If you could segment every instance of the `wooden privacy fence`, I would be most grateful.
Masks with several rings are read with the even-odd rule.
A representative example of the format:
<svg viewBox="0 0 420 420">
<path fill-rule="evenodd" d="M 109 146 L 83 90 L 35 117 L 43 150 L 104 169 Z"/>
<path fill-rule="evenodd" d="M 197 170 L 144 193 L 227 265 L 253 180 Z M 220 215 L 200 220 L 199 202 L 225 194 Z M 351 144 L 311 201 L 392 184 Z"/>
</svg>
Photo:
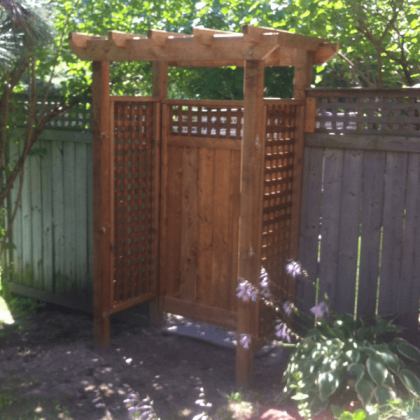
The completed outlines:
<svg viewBox="0 0 420 420">
<path fill-rule="evenodd" d="M 353 313 L 357 306 L 357 315 L 374 315 L 377 308 L 379 315 L 397 314 L 399 323 L 408 328 L 411 334 L 417 334 L 420 291 L 420 117 L 420 89 L 372 90 L 339 89 L 329 90 L 316 89 L 307 92 L 311 106 L 317 108 L 315 133 L 305 135 L 305 141 L 300 244 L 300 260 L 313 280 L 319 279 L 320 298 L 327 292 L 334 308 L 341 312 Z M 298 298 L 301 306 L 307 310 L 315 304 L 315 288 L 299 283 Z"/>
</svg>

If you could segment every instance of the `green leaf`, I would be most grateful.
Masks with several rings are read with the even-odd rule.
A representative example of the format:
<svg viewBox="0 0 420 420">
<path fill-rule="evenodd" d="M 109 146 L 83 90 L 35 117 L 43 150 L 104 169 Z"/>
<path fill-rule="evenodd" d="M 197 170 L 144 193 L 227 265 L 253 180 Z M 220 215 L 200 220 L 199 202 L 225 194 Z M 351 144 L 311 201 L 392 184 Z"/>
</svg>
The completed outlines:
<svg viewBox="0 0 420 420">
<path fill-rule="evenodd" d="M 388 374 L 388 370 L 387 370 L 385 365 L 380 357 L 376 356 L 374 357 L 369 357 L 366 362 L 366 366 L 369 374 L 376 384 L 379 386 L 383 384 Z"/>
<path fill-rule="evenodd" d="M 345 352 L 346 356 L 350 359 L 351 363 L 353 363 L 355 364 L 359 362 L 360 358 L 360 351 L 355 349 L 353 349 Z"/>
<path fill-rule="evenodd" d="M 373 357 L 376 356 L 376 352 L 373 348 L 367 347 L 360 347 L 359 350 L 365 353 L 369 356 Z"/>
<path fill-rule="evenodd" d="M 398 373 L 400 366 L 398 360 L 398 358 L 392 351 L 384 349 L 383 350 L 379 350 L 378 352 L 380 356 L 385 362 L 388 368 L 394 372 L 394 373 Z"/>
<path fill-rule="evenodd" d="M 375 395 L 377 400 L 380 405 L 384 405 L 390 401 L 396 398 L 396 395 L 394 391 L 390 387 L 383 385 L 382 386 L 378 386 L 375 390 Z"/>
<path fill-rule="evenodd" d="M 397 349 L 399 353 L 408 359 L 412 360 L 418 363 L 420 363 L 420 352 L 417 348 L 406 342 L 401 342 L 397 344 Z"/>
<path fill-rule="evenodd" d="M 410 371 L 405 369 L 402 369 L 399 373 L 398 375 L 402 382 L 409 391 L 414 394 L 418 396 L 420 396 L 420 381 L 416 375 Z"/>
<path fill-rule="evenodd" d="M 339 380 L 338 375 L 333 372 L 323 372 L 318 375 L 319 392 L 321 401 L 323 402 L 327 400 L 329 396 L 335 392 L 339 385 Z"/>
<path fill-rule="evenodd" d="M 352 420 L 362 420 L 366 419 L 368 415 L 366 411 L 362 409 L 357 409 L 352 415 Z"/>
<path fill-rule="evenodd" d="M 357 383 L 363 376 L 365 372 L 365 367 L 363 364 L 359 363 L 354 363 L 350 365 L 349 366 L 347 370 L 349 373 L 353 374 L 355 383 Z"/>
<path fill-rule="evenodd" d="M 370 403 L 374 393 L 374 388 L 375 388 L 371 380 L 366 378 L 366 374 L 364 377 L 359 380 L 356 384 L 355 388 L 359 399 L 362 403 L 364 407 L 365 406 Z"/>
</svg>

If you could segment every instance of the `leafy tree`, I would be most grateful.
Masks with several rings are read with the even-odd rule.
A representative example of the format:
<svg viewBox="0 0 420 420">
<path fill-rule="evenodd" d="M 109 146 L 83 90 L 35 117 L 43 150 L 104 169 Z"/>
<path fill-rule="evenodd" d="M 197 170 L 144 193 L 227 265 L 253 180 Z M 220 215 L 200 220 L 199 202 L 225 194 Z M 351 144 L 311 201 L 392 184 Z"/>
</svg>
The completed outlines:
<svg viewBox="0 0 420 420">
<path fill-rule="evenodd" d="M 286 9 L 286 17 L 277 23 L 278 27 L 284 28 L 304 34 L 319 36 L 340 43 L 340 53 L 326 71 L 322 73 L 325 77 L 323 83 L 329 85 L 358 84 L 371 87 L 412 86 L 419 82 L 420 74 L 420 66 L 419 62 L 420 48 L 419 40 L 420 34 L 420 0 L 292 0 Z"/>
<path fill-rule="evenodd" d="M 3 251 L 19 206 L 24 176 L 24 164 L 40 134 L 50 120 L 73 106 L 78 100 L 69 101 L 65 104 L 59 104 L 47 112 L 47 103 L 64 38 L 66 31 L 62 32 L 54 43 L 54 30 L 48 17 L 50 10 L 46 2 L 37 0 L 0 0 L 0 105 L 0 208 L 4 209 L 5 201 L 16 180 L 20 174 L 19 190 L 12 214 L 9 218 L 8 228 L 2 240 L 1 251 Z M 17 157 L 12 157 L 9 152 L 11 128 L 17 124 L 17 120 L 26 127 L 23 138 L 18 143 L 20 152 Z M 16 115 L 17 108 L 14 104 L 14 92 L 24 90 L 28 96 L 26 103 L 19 103 L 20 115 Z"/>
</svg>

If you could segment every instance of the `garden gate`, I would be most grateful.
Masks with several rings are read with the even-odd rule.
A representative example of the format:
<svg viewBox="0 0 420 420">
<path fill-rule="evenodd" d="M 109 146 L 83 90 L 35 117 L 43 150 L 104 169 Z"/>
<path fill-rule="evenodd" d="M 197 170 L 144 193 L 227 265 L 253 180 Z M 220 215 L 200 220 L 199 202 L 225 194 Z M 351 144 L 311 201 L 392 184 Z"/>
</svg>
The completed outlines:
<svg viewBox="0 0 420 420">
<path fill-rule="evenodd" d="M 110 31 L 108 38 L 71 33 L 70 46 L 79 58 L 93 62 L 93 87 L 94 269 L 94 318 L 96 343 L 103 346 L 110 345 L 109 314 L 150 299 L 154 319 L 158 323 L 164 310 L 212 323 L 236 328 L 238 335 L 248 334 L 250 347 L 237 346 L 237 383 L 247 385 L 252 379 L 254 353 L 274 331 L 273 313 L 258 302 L 237 302 L 235 294 L 238 276 L 258 286 L 261 264 L 279 288 L 273 291 L 280 297 L 294 298 L 294 288 L 283 276 L 285 258 L 297 258 L 305 113 L 305 89 L 311 82 L 313 64 L 325 63 L 337 53 L 338 46 L 325 40 L 272 29 L 244 26 L 242 34 L 195 28 L 192 36 L 149 30 L 147 37 Z M 203 67 L 244 66 L 244 102 L 167 100 L 167 65 Z M 123 98 L 110 96 L 110 61 L 149 61 L 153 63 L 153 98 Z M 274 66 L 295 66 L 294 100 L 264 99 L 264 68 Z M 308 113 L 309 121 L 316 116 Z"/>
</svg>

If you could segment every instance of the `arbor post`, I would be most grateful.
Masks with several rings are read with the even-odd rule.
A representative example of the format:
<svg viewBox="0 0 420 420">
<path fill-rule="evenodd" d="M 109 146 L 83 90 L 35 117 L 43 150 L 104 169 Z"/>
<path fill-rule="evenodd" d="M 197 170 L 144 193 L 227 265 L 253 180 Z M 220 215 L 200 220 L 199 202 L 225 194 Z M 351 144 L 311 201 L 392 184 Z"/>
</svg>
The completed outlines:
<svg viewBox="0 0 420 420">
<path fill-rule="evenodd" d="M 154 105 L 154 136 L 156 144 L 155 147 L 155 200 L 155 224 L 160 224 L 161 201 L 162 202 L 160 183 L 161 175 L 160 171 L 161 161 L 161 141 L 163 125 L 167 121 L 162 121 L 162 100 L 167 98 L 168 82 L 168 63 L 163 61 L 156 61 L 152 63 L 153 88 L 152 97 L 160 97 L 160 101 Z M 149 302 L 149 320 L 150 324 L 156 327 L 161 327 L 163 324 L 163 297 L 164 291 L 160 279 L 160 268 L 161 264 L 156 262 L 161 261 L 162 255 L 159 255 L 160 239 L 160 230 L 156 229 L 155 234 L 155 243 L 156 255 L 155 265 L 156 269 L 155 276 L 155 285 L 156 299 Z"/>
<path fill-rule="evenodd" d="M 251 60 L 245 61 L 244 82 L 244 117 L 241 159 L 241 164 L 239 241 L 238 275 L 258 287 L 261 264 L 261 250 L 263 190 L 263 172 L 265 140 L 264 135 L 264 116 L 263 101 L 264 79 L 264 65 L 262 61 Z M 248 387 L 253 379 L 253 371 L 254 353 L 258 338 L 258 302 L 238 302 L 238 312 L 236 370 L 236 382 L 238 386 Z M 239 342 L 241 334 L 249 334 L 251 341 L 249 348 L 244 348 Z"/>
<path fill-rule="evenodd" d="M 112 304 L 113 258 L 112 244 L 113 214 L 112 167 L 113 161 L 110 131 L 111 126 L 110 93 L 109 83 L 110 77 L 110 63 L 106 61 L 93 62 L 92 98 L 93 108 L 93 197 L 94 253 L 94 277 L 93 281 L 94 303 L 94 341 L 96 346 L 105 347 L 110 347 L 110 312 Z"/>
</svg>

